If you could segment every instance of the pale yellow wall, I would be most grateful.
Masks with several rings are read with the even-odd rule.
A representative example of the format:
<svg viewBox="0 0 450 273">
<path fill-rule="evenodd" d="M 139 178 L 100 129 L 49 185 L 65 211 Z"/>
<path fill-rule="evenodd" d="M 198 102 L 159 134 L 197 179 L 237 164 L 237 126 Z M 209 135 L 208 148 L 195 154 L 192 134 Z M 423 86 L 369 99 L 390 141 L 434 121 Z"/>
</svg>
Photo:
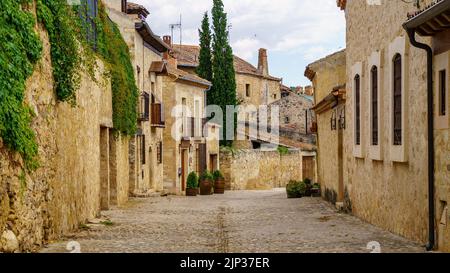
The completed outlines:
<svg viewBox="0 0 450 273">
<path fill-rule="evenodd" d="M 114 9 L 120 12 L 122 9 L 122 0 L 104 0 L 103 3 L 109 8 Z"/>
<path fill-rule="evenodd" d="M 181 142 L 181 130 L 178 130 L 180 137 L 175 139 L 172 135 L 172 131 L 175 127 L 176 117 L 172 115 L 172 111 L 175 106 L 182 106 L 182 99 L 186 98 L 186 104 L 191 116 L 195 116 L 194 107 L 194 101 L 199 99 L 199 105 L 201 110 L 199 118 L 203 117 L 203 108 L 205 101 L 205 92 L 206 88 L 184 82 L 177 81 L 171 76 L 164 76 L 164 97 L 163 97 L 166 116 L 166 128 L 164 131 L 164 148 L 163 150 L 164 174 L 163 178 L 164 182 L 164 188 L 169 191 L 174 193 L 181 194 L 181 177 L 178 176 L 178 171 L 181 166 L 181 151 L 180 146 Z M 196 170 L 196 164 L 197 160 L 195 151 L 197 147 L 191 140 L 192 147 L 189 151 L 188 160 L 188 173 Z"/>
<path fill-rule="evenodd" d="M 334 192 L 338 196 L 340 192 L 339 185 L 339 158 L 338 154 L 339 146 L 338 138 L 339 130 L 331 130 L 331 119 L 334 109 L 325 111 L 321 113 L 316 113 L 316 117 L 318 125 L 317 141 L 318 157 L 318 180 L 322 187 L 324 194 L 326 190 Z M 346 80 L 346 57 L 345 52 L 340 51 L 316 62 L 309 66 L 315 72 L 315 76 L 313 80 L 313 84 L 315 92 L 315 98 L 316 104 L 320 103 L 324 98 L 331 94 L 333 88 L 345 84 Z"/>
<path fill-rule="evenodd" d="M 152 82 L 156 85 L 153 94 L 157 101 L 162 102 L 163 90 L 162 78 L 153 73 L 149 73 L 152 62 L 162 61 L 162 54 L 144 45 L 143 39 L 135 29 L 135 22 L 140 21 L 135 15 L 128 15 L 121 13 L 120 10 L 108 10 L 112 20 L 117 23 L 122 34 L 130 49 L 130 54 L 132 61 L 137 85 L 140 93 L 146 92 L 151 95 L 152 93 Z M 141 194 L 150 191 L 163 191 L 163 166 L 157 162 L 157 148 L 159 144 L 163 139 L 163 128 L 151 127 L 150 121 L 143 121 L 138 123 L 138 126 L 142 131 L 145 136 L 146 145 L 145 149 L 146 157 L 145 164 L 141 164 L 141 147 L 140 142 L 135 138 L 132 143 L 135 145 L 133 156 L 134 160 L 130 163 L 135 166 L 130 174 L 130 179 L 132 194 Z M 138 66 L 141 72 L 138 74 Z"/>
<path fill-rule="evenodd" d="M 26 82 L 25 101 L 35 113 L 32 124 L 39 148 L 39 158 L 40 168 L 31 173 L 26 173 L 23 180 L 19 179 L 24 168 L 20 156 L 13 154 L 0 143 L 0 234 L 5 231 L 7 218 L 13 219 L 11 230 L 17 237 L 21 251 L 37 250 L 44 242 L 56 239 L 63 234 L 78 228 L 79 224 L 96 217 L 100 211 L 100 127 L 112 127 L 112 98 L 110 83 L 104 76 L 104 66 L 99 60 L 94 82 L 86 73 L 81 72 L 80 88 L 76 93 L 76 106 L 57 101 L 52 80 L 52 69 L 50 61 L 50 46 L 47 33 L 39 27 L 39 34 L 43 44 L 43 54 L 32 76 Z M 115 163 L 119 183 L 118 188 L 122 187 L 120 178 L 128 172 L 128 165 L 119 160 Z M 120 193 L 117 198 L 120 205 L 126 201 L 127 196 Z M 115 143 L 121 147 L 128 147 L 127 138 Z M 4 245 L 0 242 L 0 252 Z"/>
<path fill-rule="evenodd" d="M 407 111 L 408 120 L 405 127 L 408 138 L 406 142 L 407 163 L 396 163 L 391 160 L 389 117 L 390 89 L 389 78 L 392 72 L 388 69 L 391 61 L 388 56 L 389 46 L 396 38 L 407 36 L 402 27 L 407 13 L 414 9 L 412 5 L 399 1 L 384 1 L 381 6 L 368 6 L 366 1 L 347 1 L 347 83 L 348 97 L 346 107 L 347 130 L 345 132 L 344 161 L 344 180 L 349 192 L 353 207 L 353 213 L 369 222 L 411 239 L 425 243 L 427 239 L 428 208 L 427 172 L 426 103 L 426 55 L 424 51 L 410 46 L 406 37 L 406 55 L 403 60 L 410 63 L 406 73 Z M 381 108 L 381 114 L 380 143 L 383 149 L 381 162 L 369 159 L 368 152 L 369 132 L 367 124 L 369 119 L 367 90 L 368 76 L 368 59 L 377 49 L 383 52 L 381 73 L 382 77 L 380 91 L 382 95 Z M 362 63 L 363 74 L 362 79 L 362 132 L 363 146 L 362 159 L 353 157 L 354 129 L 353 120 L 354 114 L 351 91 L 353 87 L 352 67 L 358 62 Z"/>
</svg>

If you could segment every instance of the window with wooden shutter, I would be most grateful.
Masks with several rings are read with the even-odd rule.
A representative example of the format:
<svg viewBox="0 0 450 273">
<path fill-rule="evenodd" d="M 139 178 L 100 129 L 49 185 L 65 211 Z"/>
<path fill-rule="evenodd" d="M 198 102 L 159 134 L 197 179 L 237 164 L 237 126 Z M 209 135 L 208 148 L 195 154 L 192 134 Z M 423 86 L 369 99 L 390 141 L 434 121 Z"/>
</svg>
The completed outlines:
<svg viewBox="0 0 450 273">
<path fill-rule="evenodd" d="M 394 84 L 393 89 L 394 87 L 393 97 L 394 95 L 393 102 L 393 123 L 394 145 L 402 145 L 402 62 L 401 55 L 397 54 L 394 58 L 393 63 L 394 61 L 394 69 L 393 74 Z"/>
<path fill-rule="evenodd" d="M 357 145 L 361 145 L 361 107 L 360 80 L 361 80 L 359 75 L 356 75 L 354 79 L 355 89 L 355 140 L 355 144 Z"/>
<path fill-rule="evenodd" d="M 372 138 L 372 145 L 377 147 L 379 139 L 378 122 L 378 68 L 374 65 L 371 70 L 371 97 L 372 103 L 371 124 L 372 132 L 371 130 Z"/>
</svg>

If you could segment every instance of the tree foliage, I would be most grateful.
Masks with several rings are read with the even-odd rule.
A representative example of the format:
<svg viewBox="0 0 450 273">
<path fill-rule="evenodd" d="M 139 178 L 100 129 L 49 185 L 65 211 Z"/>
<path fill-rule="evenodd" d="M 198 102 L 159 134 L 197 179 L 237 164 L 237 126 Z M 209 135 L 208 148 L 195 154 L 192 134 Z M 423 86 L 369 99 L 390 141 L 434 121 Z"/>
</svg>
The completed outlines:
<svg viewBox="0 0 450 273">
<path fill-rule="evenodd" d="M 37 34 L 34 29 L 35 21 L 33 14 L 26 9 L 31 0 L 1 0 L 0 5 L 0 112 L 0 136 L 3 140 L 4 144 L 10 149 L 18 152 L 22 157 L 28 170 L 36 168 L 38 163 L 37 159 L 38 147 L 36 143 L 35 134 L 30 125 L 32 120 L 33 112 L 24 102 L 26 83 L 27 78 L 31 76 L 34 70 L 34 66 L 41 57 L 42 48 L 42 44 Z"/>
<path fill-rule="evenodd" d="M 213 60 L 212 64 L 213 78 L 212 82 L 213 86 L 211 90 L 208 94 L 210 104 L 214 104 L 220 106 L 224 114 L 223 118 L 224 118 L 221 130 L 221 136 L 223 136 L 221 143 L 224 146 L 232 146 L 232 140 L 226 140 L 227 125 L 226 120 L 226 105 L 237 106 L 236 85 L 233 51 L 229 43 L 228 34 L 227 15 L 224 11 L 224 6 L 222 0 L 213 0 L 212 19 L 213 17 Z M 234 133 L 236 130 L 236 115 L 234 118 Z"/>
<path fill-rule="evenodd" d="M 199 65 L 196 70 L 196 73 L 201 77 L 211 82 L 213 77 L 212 74 L 212 61 L 211 42 L 212 36 L 210 26 L 208 13 L 205 12 L 202 22 L 201 29 L 199 29 L 200 45 L 199 61 Z"/>
</svg>

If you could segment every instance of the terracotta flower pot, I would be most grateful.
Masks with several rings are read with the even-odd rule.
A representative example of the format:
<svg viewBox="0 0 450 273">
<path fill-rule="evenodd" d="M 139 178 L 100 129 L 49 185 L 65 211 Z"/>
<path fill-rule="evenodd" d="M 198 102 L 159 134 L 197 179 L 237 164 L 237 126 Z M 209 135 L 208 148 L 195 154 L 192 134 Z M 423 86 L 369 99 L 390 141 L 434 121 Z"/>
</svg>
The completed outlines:
<svg viewBox="0 0 450 273">
<path fill-rule="evenodd" d="M 196 188 L 192 188 L 190 189 L 186 189 L 186 196 L 197 196 L 198 192 L 198 189 Z"/>
<path fill-rule="evenodd" d="M 200 183 L 200 195 L 211 195 L 213 183 L 211 180 L 202 180 Z"/>
<path fill-rule="evenodd" d="M 214 193 L 217 194 L 224 194 L 225 190 L 225 180 L 222 178 L 218 178 L 215 182 L 214 189 Z"/>
</svg>

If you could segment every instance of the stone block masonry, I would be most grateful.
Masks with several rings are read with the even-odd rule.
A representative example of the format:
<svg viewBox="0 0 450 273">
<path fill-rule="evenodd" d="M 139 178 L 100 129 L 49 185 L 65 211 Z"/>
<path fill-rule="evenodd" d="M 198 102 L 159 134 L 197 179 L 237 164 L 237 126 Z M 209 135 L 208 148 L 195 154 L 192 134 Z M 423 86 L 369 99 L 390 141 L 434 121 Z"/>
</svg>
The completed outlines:
<svg viewBox="0 0 450 273">
<path fill-rule="evenodd" d="M 292 151 L 285 155 L 282 155 L 277 151 L 247 150 L 238 150 L 234 151 L 222 150 L 220 154 L 221 170 L 225 177 L 227 190 L 263 190 L 281 187 L 285 187 L 290 180 L 302 180 L 302 161 L 303 151 Z"/>
</svg>

